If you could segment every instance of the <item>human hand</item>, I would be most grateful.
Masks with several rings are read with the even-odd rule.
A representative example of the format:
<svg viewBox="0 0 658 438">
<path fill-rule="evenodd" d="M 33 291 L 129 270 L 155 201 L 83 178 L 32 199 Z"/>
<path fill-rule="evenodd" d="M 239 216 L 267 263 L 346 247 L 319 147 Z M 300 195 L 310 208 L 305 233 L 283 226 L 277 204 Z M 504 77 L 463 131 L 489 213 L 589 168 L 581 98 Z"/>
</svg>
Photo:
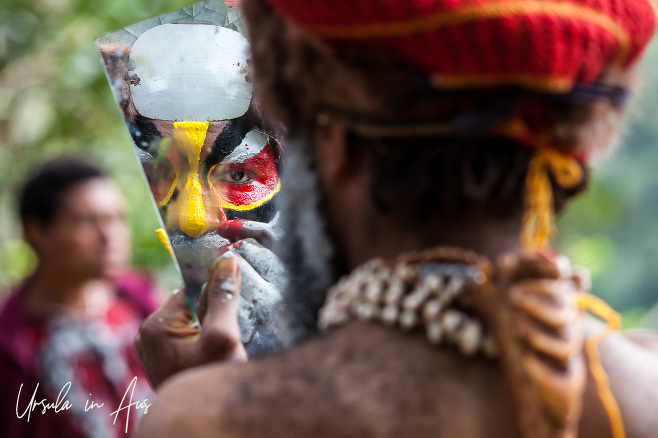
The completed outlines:
<svg viewBox="0 0 658 438">
<path fill-rule="evenodd" d="M 578 308 L 576 297 L 586 281 L 584 274 L 573 273 L 566 257 L 534 253 L 506 254 L 498 260 L 492 291 L 479 295 L 475 301 L 493 329 L 501 352 L 501 358 L 513 396 L 518 407 L 521 430 L 525 436 L 542 437 L 554 437 L 575 436 L 582 407 L 582 396 L 586 380 L 586 370 L 583 350 L 584 344 L 585 314 Z"/>
<path fill-rule="evenodd" d="M 233 253 L 241 268 L 242 287 L 238 318 L 242 333 L 241 339 L 249 356 L 278 350 L 290 343 L 286 336 L 289 330 L 281 329 L 284 325 L 280 318 L 280 307 L 287 274 L 282 262 L 270 249 L 283 234 L 276 224 L 276 219 L 268 223 L 236 219 L 221 222 L 214 231 L 193 239 L 181 234 L 170 235 L 169 239 L 184 278 L 188 298 L 194 306 L 198 303 L 203 285 L 208 279 L 208 268 L 216 258 L 228 252 Z"/>
<path fill-rule="evenodd" d="M 136 338 L 135 344 L 137 352 L 152 386 L 156 388 L 165 380 L 172 375 L 188 368 L 216 361 L 235 362 L 243 362 L 247 360 L 246 352 L 241 340 L 237 316 L 242 286 L 239 263 L 234 255 L 226 254 L 215 261 L 210 271 L 210 278 L 203 291 L 196 311 L 202 328 L 196 327 L 183 288 L 173 295 L 154 313 L 145 320 Z"/>
<path fill-rule="evenodd" d="M 282 293 L 286 280 L 287 272 L 281 260 L 270 250 L 253 238 L 248 238 L 224 247 L 222 251 L 233 253 L 240 266 L 242 285 L 241 304 L 238 311 L 238 318 L 242 334 L 242 340 L 249 356 L 277 350 L 288 344 L 287 333 L 282 322 L 279 318 L 282 301 Z"/>
</svg>

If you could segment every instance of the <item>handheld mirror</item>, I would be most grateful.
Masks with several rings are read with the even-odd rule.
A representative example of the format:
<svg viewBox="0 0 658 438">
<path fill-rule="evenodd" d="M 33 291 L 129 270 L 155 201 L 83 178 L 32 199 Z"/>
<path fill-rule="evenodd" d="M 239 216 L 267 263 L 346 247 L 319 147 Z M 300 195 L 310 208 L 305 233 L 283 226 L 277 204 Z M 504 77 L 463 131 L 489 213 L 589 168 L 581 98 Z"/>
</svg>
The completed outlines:
<svg viewBox="0 0 658 438">
<path fill-rule="evenodd" d="M 281 150 L 272 133 L 264 124 L 253 96 L 249 62 L 249 46 L 240 10 L 230 1 L 213 0 L 197 3 L 177 11 L 147 20 L 100 37 L 96 42 L 103 61 L 109 82 L 133 142 L 133 146 L 158 209 L 164 230 L 160 230 L 160 237 L 171 249 L 183 279 L 191 309 L 195 308 L 208 277 L 210 266 L 217 257 L 228 251 L 239 255 L 243 284 L 239 315 L 243 341 L 249 354 L 276 349 L 282 343 L 271 317 L 280 302 L 285 273 L 280 261 L 269 249 L 280 236 L 277 226 L 278 214 L 275 203 L 280 184 Z"/>
</svg>

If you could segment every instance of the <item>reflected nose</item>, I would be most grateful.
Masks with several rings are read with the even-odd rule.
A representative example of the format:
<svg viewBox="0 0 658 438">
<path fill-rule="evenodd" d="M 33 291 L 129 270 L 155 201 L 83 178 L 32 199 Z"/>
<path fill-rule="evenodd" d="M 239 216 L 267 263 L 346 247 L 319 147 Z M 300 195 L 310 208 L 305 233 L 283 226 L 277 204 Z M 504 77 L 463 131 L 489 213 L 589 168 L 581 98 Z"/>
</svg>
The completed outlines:
<svg viewBox="0 0 658 438">
<path fill-rule="evenodd" d="M 203 189 L 201 185 L 197 173 L 189 172 L 185 186 L 181 194 L 181 206 L 179 214 L 179 225 L 181 230 L 190 237 L 197 237 L 203 234 L 209 228 L 209 222 L 203 198 Z"/>
<path fill-rule="evenodd" d="M 182 155 L 188 158 L 188 169 L 186 175 L 180 175 L 185 178 L 184 185 L 178 197 L 179 229 L 192 238 L 198 237 L 207 231 L 212 222 L 209 217 L 204 202 L 204 194 L 205 190 L 199 178 L 200 157 L 209 125 L 208 121 L 183 121 L 174 123 L 173 139 L 175 146 Z"/>
</svg>

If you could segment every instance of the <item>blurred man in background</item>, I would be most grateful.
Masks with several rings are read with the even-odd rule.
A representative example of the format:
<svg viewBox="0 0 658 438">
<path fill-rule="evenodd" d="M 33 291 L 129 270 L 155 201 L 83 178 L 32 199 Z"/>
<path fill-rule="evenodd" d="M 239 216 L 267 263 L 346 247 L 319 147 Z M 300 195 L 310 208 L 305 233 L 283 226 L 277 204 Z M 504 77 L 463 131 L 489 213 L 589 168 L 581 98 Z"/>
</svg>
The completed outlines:
<svg viewBox="0 0 658 438">
<path fill-rule="evenodd" d="M 129 230 L 125 221 L 125 201 L 115 184 L 98 168 L 74 159 L 61 159 L 46 164 L 30 176 L 19 195 L 19 210 L 25 239 L 39 257 L 36 271 L 8 297 L 0 312 L 0 419 L 5 437 L 85 436 L 102 437 L 125 436 L 133 427 L 124 411 L 111 415 L 121 404 L 125 394 L 141 400 L 150 397 L 150 388 L 131 344 L 141 322 L 158 304 L 149 280 L 126 269 L 130 246 Z"/>
</svg>

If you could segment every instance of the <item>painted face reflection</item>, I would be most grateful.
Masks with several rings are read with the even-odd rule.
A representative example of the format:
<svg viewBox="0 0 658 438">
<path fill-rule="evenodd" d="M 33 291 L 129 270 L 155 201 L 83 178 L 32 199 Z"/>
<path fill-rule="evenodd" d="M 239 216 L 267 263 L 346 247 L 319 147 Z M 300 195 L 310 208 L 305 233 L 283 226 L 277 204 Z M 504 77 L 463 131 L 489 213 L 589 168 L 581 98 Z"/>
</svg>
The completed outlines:
<svg viewBox="0 0 658 438">
<path fill-rule="evenodd" d="M 275 216 L 274 198 L 280 187 L 277 166 L 277 151 L 261 128 L 246 122 L 248 116 L 230 121 L 212 122 L 185 121 L 139 120 L 137 129 L 141 132 L 140 126 L 149 126 L 154 133 L 149 141 L 149 151 L 155 157 L 145 168 L 154 197 L 159 206 L 167 229 L 170 234 L 182 233 L 191 238 L 196 238 L 208 232 L 216 231 L 223 222 L 239 219 L 269 223 Z"/>
<path fill-rule="evenodd" d="M 249 45 L 245 35 L 240 11 L 231 1 L 201 2 L 103 36 L 97 42 L 112 88 L 132 137 L 134 146 L 155 200 L 184 281 L 190 305 L 197 302 L 213 261 L 228 250 L 236 253 L 241 267 L 242 285 L 238 315 L 243 342 L 249 355 L 275 350 L 288 341 L 276 323 L 286 272 L 282 263 L 270 249 L 282 233 L 277 226 L 278 211 L 275 206 L 279 190 L 280 148 L 260 118 L 257 104 L 254 100 L 249 68 Z M 158 233 L 162 241 L 167 244 L 164 233 Z"/>
<path fill-rule="evenodd" d="M 246 38 L 236 31 L 218 26 L 191 24 L 166 24 L 149 29 L 137 38 L 130 50 L 128 78 L 129 102 L 125 109 L 133 117 L 127 117 L 134 143 L 139 150 L 142 164 L 190 293 L 196 296 L 207 279 L 207 268 L 226 245 L 257 234 L 246 235 L 242 227 L 249 221 L 250 229 L 257 228 L 253 223 L 270 224 L 276 219 L 275 199 L 280 187 L 278 173 L 279 147 L 266 133 L 254 108 L 248 65 L 249 48 Z M 260 230 L 261 237 L 269 231 Z"/>
</svg>

